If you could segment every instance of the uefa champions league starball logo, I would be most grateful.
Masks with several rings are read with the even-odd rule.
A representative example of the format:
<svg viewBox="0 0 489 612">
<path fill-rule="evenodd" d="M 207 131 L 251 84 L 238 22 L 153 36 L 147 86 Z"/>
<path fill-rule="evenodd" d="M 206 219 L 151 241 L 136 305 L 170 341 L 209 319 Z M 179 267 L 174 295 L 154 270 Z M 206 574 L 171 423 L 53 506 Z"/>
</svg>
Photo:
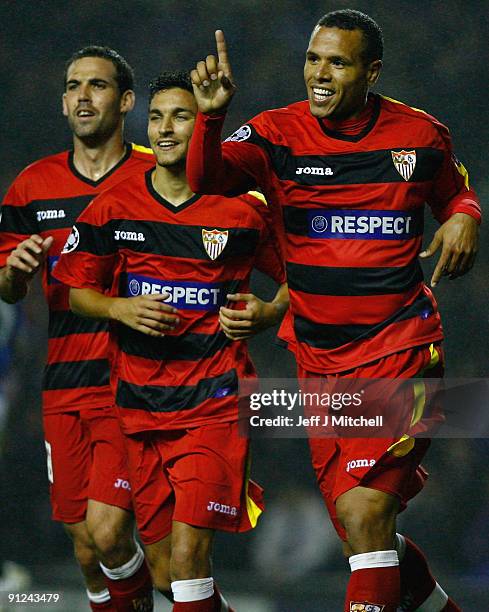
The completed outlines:
<svg viewBox="0 0 489 612">
<path fill-rule="evenodd" d="M 247 140 L 251 135 L 251 128 L 247 125 L 243 125 L 224 141 L 229 142 L 241 142 Z"/>
<path fill-rule="evenodd" d="M 64 254 L 69 253 L 75 250 L 79 244 L 80 238 L 79 232 L 76 226 L 73 226 L 72 230 L 63 248 L 62 253 Z"/>
</svg>

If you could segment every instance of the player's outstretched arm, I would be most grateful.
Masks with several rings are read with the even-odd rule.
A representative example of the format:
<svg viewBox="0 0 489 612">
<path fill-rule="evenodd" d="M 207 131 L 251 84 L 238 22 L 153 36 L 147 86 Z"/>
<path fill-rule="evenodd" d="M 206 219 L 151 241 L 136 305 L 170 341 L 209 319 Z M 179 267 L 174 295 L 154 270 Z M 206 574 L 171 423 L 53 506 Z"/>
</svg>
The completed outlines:
<svg viewBox="0 0 489 612">
<path fill-rule="evenodd" d="M 217 52 L 217 58 L 213 55 L 208 55 L 206 59 L 198 62 L 195 69 L 191 71 L 191 77 L 195 96 L 200 112 L 207 114 L 216 114 L 224 112 L 229 105 L 236 90 L 232 75 L 231 66 L 228 57 L 227 47 L 224 35 L 221 29 L 215 32 Z"/>
<path fill-rule="evenodd" d="M 443 275 L 453 279 L 466 273 L 472 268 L 478 250 L 479 232 L 479 224 L 475 218 L 465 213 L 455 213 L 437 230 L 428 248 L 420 254 L 421 259 L 433 256 L 441 247 L 441 253 L 431 279 L 431 286 L 435 287 Z"/>
<path fill-rule="evenodd" d="M 167 293 L 146 295 L 129 298 L 110 297 L 90 288 L 70 288 L 70 307 L 75 314 L 87 317 L 117 321 L 147 335 L 155 337 L 163 337 L 165 333 L 174 329 L 179 322 L 176 309 L 162 301 L 168 297 Z"/>
<path fill-rule="evenodd" d="M 261 331 L 278 323 L 281 321 L 289 305 L 288 285 L 284 283 L 279 288 L 274 298 L 271 302 L 265 302 L 253 294 L 228 294 L 227 299 L 232 302 L 245 302 L 246 308 L 242 310 L 237 310 L 221 307 L 219 313 L 219 322 L 224 333 L 230 340 L 245 340 L 250 338 Z"/>
<path fill-rule="evenodd" d="M 29 284 L 34 275 L 39 271 L 53 242 L 53 236 L 43 239 L 40 235 L 34 234 L 18 244 L 8 257 L 6 262 L 6 266 L 0 270 L 0 296 L 5 302 L 13 304 L 24 298 L 28 290 Z"/>
</svg>

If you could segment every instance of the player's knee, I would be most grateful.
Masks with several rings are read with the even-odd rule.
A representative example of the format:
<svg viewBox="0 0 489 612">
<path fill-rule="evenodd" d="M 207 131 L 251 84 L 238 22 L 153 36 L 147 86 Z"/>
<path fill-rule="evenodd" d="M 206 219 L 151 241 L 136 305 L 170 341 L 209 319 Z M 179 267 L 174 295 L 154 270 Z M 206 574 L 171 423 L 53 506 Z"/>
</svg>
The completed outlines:
<svg viewBox="0 0 489 612">
<path fill-rule="evenodd" d="M 105 563 L 109 562 L 113 567 L 114 563 L 121 565 L 128 561 L 136 551 L 134 539 L 131 532 L 128 533 L 126 530 L 112 524 L 99 523 L 91 526 L 90 532 L 100 559 Z"/>
<path fill-rule="evenodd" d="M 391 549 L 393 545 L 398 507 L 397 500 L 388 496 L 381 498 L 374 496 L 366 497 L 362 500 L 355 500 L 362 503 L 343 503 L 337 504 L 338 517 L 346 530 L 348 546 L 343 550 L 348 556 L 372 550 L 386 550 Z"/>
<path fill-rule="evenodd" d="M 86 573 L 92 570 L 98 570 L 99 564 L 96 550 L 93 543 L 81 540 L 73 539 L 74 554 L 84 573 Z"/>
</svg>

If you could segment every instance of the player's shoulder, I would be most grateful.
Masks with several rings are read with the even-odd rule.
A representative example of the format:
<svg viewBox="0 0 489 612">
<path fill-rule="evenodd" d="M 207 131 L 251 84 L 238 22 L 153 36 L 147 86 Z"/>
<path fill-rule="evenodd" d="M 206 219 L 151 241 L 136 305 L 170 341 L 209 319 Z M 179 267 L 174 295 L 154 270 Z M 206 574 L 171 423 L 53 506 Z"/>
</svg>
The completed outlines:
<svg viewBox="0 0 489 612">
<path fill-rule="evenodd" d="M 35 178 L 44 176 L 48 173 L 56 171 L 62 171 L 63 172 L 68 170 L 68 163 L 69 151 L 62 152 L 43 157 L 27 165 L 17 176 L 16 180 L 21 182 Z"/>
<path fill-rule="evenodd" d="M 432 126 L 437 132 L 448 132 L 448 128 L 435 117 L 424 110 L 416 107 L 411 106 L 403 102 L 384 95 L 379 95 L 382 110 L 397 116 L 398 119 L 404 119 L 410 122 L 418 122 L 427 126 Z"/>
<path fill-rule="evenodd" d="M 299 101 L 286 106 L 267 110 L 260 113 L 253 118 L 251 122 L 257 124 L 276 124 L 278 125 L 285 121 L 289 121 L 295 118 L 301 119 L 308 113 L 309 105 L 307 101 Z"/>
<path fill-rule="evenodd" d="M 151 148 L 141 145 L 134 143 L 130 143 L 131 149 L 131 158 L 135 160 L 140 160 L 147 163 L 154 164 L 155 160 L 153 152 Z"/>
<path fill-rule="evenodd" d="M 270 212 L 269 214 L 268 204 L 265 197 L 261 192 L 255 191 L 249 191 L 245 193 L 231 198 L 235 202 L 235 206 L 248 218 L 250 223 L 256 227 L 261 228 L 269 222 Z"/>
</svg>

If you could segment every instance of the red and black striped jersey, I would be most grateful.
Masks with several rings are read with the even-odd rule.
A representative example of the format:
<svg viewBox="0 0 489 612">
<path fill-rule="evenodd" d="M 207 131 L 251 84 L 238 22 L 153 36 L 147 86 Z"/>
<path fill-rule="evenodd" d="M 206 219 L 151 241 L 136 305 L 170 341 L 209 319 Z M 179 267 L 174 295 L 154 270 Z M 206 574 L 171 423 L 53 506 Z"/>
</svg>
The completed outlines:
<svg viewBox="0 0 489 612">
<path fill-rule="evenodd" d="M 254 369 L 247 352 L 246 343 L 229 341 L 220 329 L 218 319 L 219 306 L 226 304 L 227 293 L 248 292 L 251 270 L 256 267 L 282 284 L 285 278 L 284 267 L 268 226 L 266 205 L 258 199 L 260 194 L 227 198 L 220 196 L 195 196 L 179 206 L 174 206 L 159 195 L 152 187 L 151 170 L 132 177 L 96 198 L 77 220 L 54 274 L 63 282 L 77 288 L 89 288 L 115 296 L 127 297 L 165 292 L 169 294 L 165 301 L 177 308 L 180 321 L 178 327 L 161 338 L 154 338 L 121 324 L 111 323 L 113 379 L 119 413 L 127 433 L 155 429 L 178 429 L 237 418 L 237 386 L 239 377 L 254 376 Z"/>
<path fill-rule="evenodd" d="M 188 176 L 192 189 L 205 193 L 237 193 L 258 184 L 265 194 L 280 232 L 288 279 L 291 307 L 279 334 L 292 344 L 299 364 L 309 371 L 328 373 L 344 371 L 392 353 L 442 338 L 441 322 L 433 295 L 424 283 L 418 256 L 422 245 L 424 204 L 428 203 L 437 219 L 442 223 L 456 212 L 464 212 L 480 220 L 480 209 L 475 195 L 469 187 L 466 169 L 454 156 L 448 129 L 426 113 L 382 96 L 370 94 L 373 112 L 368 123 L 357 136 L 333 132 L 311 114 L 306 101 L 260 114 L 238 130 L 221 146 L 219 142 L 223 117 L 198 115 L 189 155 Z"/>
<path fill-rule="evenodd" d="M 108 344 L 107 323 L 81 318 L 71 313 L 68 302 L 69 288 L 55 279 L 52 272 L 75 221 L 91 200 L 103 190 L 116 184 L 136 171 L 154 166 L 154 158 L 150 149 L 127 143 L 125 155 L 118 164 L 97 181 L 89 180 L 77 171 L 73 162 L 73 152 L 68 151 L 41 159 L 22 171 L 8 190 L 3 201 L 0 228 L 0 267 L 5 266 L 8 256 L 18 243 L 33 234 L 38 234 L 44 238 L 53 235 L 54 241 L 42 271 L 42 282 L 49 309 L 48 352 L 43 384 L 43 408 L 46 413 L 56 413 L 74 411 L 84 408 L 105 406 L 113 404 L 113 395 L 109 388 Z"/>
</svg>

